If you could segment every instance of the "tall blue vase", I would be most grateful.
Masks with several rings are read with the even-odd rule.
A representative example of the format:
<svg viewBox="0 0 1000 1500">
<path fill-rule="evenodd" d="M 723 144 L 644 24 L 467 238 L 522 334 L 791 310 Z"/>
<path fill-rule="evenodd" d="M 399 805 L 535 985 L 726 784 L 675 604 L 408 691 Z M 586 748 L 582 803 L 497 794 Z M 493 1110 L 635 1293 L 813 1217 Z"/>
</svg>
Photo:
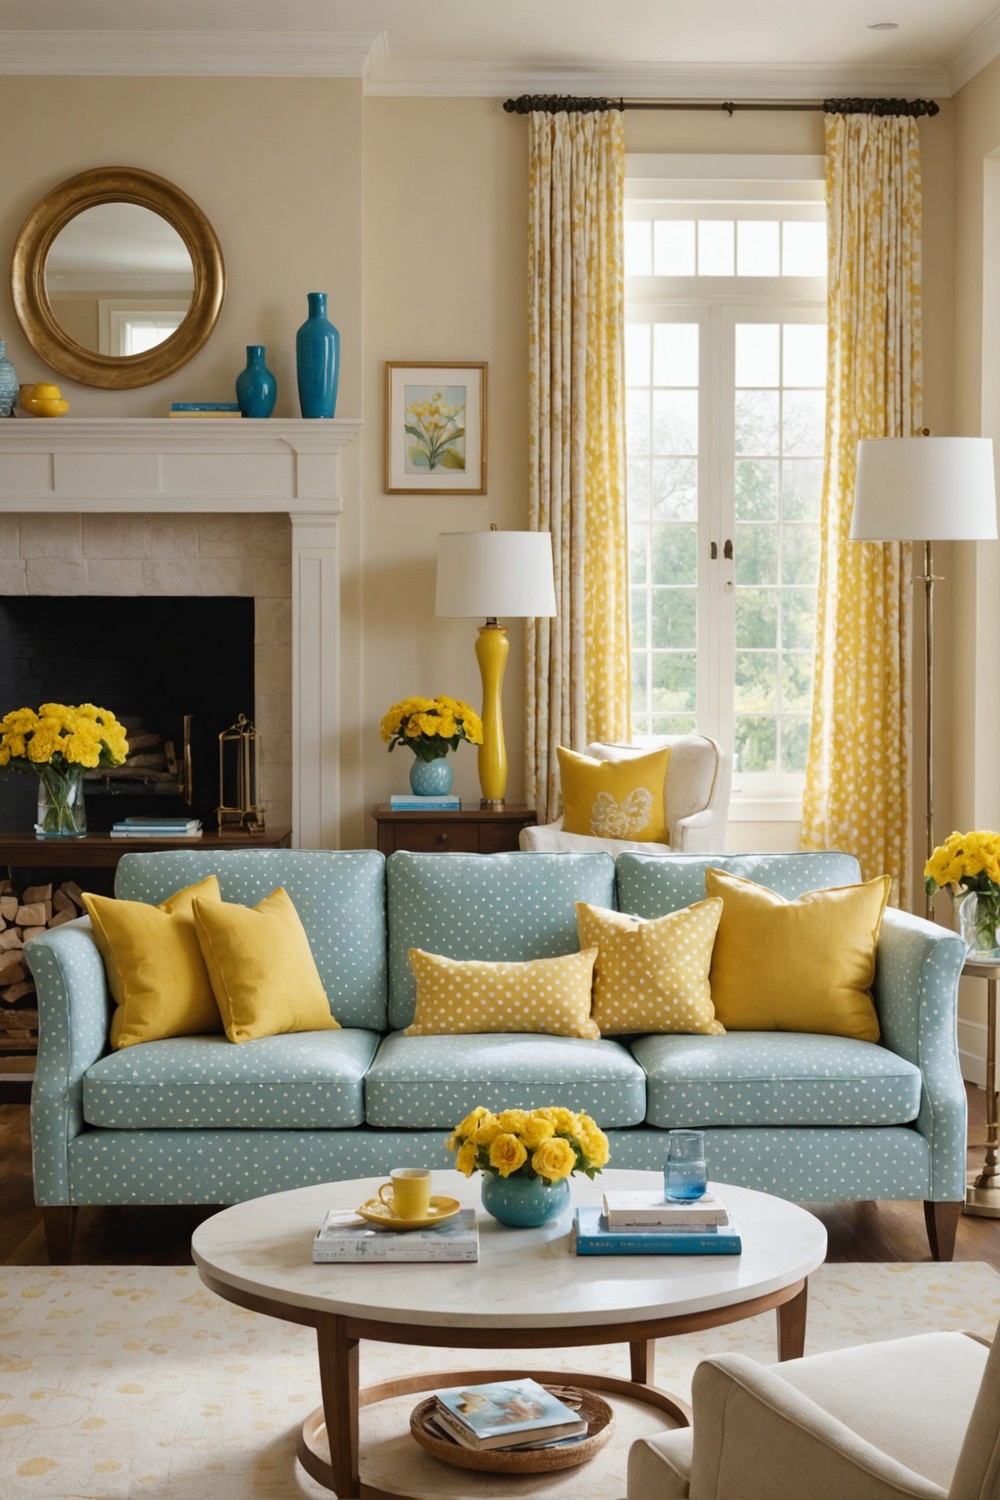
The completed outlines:
<svg viewBox="0 0 1000 1500">
<path fill-rule="evenodd" d="M 326 293 L 310 291 L 307 295 L 309 316 L 296 334 L 296 364 L 301 415 L 305 418 L 334 418 L 337 398 L 340 366 L 340 332 L 326 317 Z"/>
<path fill-rule="evenodd" d="M 265 363 L 265 346 L 246 346 L 247 360 L 246 366 L 237 377 L 235 382 L 236 396 L 242 416 L 249 418 L 267 418 L 271 416 L 276 402 L 277 384 L 275 377 Z"/>
</svg>

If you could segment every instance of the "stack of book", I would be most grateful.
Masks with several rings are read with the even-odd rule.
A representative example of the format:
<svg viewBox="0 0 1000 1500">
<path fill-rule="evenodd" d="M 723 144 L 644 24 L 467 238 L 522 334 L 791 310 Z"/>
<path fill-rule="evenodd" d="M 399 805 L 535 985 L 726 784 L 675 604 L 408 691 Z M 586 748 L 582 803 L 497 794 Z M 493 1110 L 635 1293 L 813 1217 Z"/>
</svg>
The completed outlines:
<svg viewBox="0 0 1000 1500">
<path fill-rule="evenodd" d="M 456 795 L 449 794 L 437 795 L 419 795 L 409 793 L 405 794 L 391 794 L 390 805 L 393 810 L 414 811 L 457 811 L 461 809 L 461 799 Z"/>
<path fill-rule="evenodd" d="M 710 1191 L 691 1203 L 673 1203 L 654 1192 L 605 1192 L 603 1209 L 582 1207 L 576 1210 L 573 1231 L 574 1250 L 578 1254 L 739 1254 L 742 1250 L 741 1237 L 724 1204 Z"/>
<path fill-rule="evenodd" d="M 152 815 L 127 817 L 113 824 L 110 832 L 112 837 L 125 838 L 142 838 L 159 840 L 169 838 L 189 838 L 201 836 L 203 830 L 200 819 L 181 816 L 177 817 Z"/>
<path fill-rule="evenodd" d="M 428 1421 L 435 1434 L 469 1448 L 483 1451 L 492 1449 L 525 1450 L 579 1441 L 588 1435 L 588 1424 L 573 1407 L 531 1378 L 517 1378 L 478 1385 L 450 1387 L 433 1392 L 435 1403 Z M 560 1393 L 571 1398 L 574 1393 L 568 1390 Z"/>
<path fill-rule="evenodd" d="M 191 402 L 172 402 L 168 413 L 171 418 L 191 419 L 206 418 L 240 418 L 242 414 L 237 402 L 226 402 L 195 401 Z"/>
<path fill-rule="evenodd" d="M 373 1228 L 351 1211 L 329 1210 L 314 1238 L 312 1258 L 315 1263 L 404 1262 L 476 1262 L 480 1256 L 476 1211 L 470 1208 L 461 1210 L 446 1221 L 422 1230 L 396 1231 Z"/>
</svg>

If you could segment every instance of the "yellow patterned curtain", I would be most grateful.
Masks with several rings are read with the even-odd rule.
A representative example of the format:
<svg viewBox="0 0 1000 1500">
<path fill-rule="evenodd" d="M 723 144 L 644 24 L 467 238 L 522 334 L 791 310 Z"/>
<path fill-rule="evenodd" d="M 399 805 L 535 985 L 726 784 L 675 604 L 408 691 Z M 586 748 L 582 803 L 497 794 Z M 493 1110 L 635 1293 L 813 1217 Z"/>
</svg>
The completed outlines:
<svg viewBox="0 0 1000 1500">
<path fill-rule="evenodd" d="M 920 167 L 918 125 L 910 116 L 835 115 L 826 118 L 826 171 L 829 236 L 829 346 L 826 456 L 822 506 L 822 538 L 811 736 L 803 808 L 802 842 L 804 848 L 838 848 L 857 855 L 866 878 L 887 872 L 893 879 L 893 903 L 908 907 L 910 895 L 910 614 L 908 545 L 852 542 L 849 538 L 858 440 L 914 435 L 921 426 Z"/>
<path fill-rule="evenodd" d="M 624 478 L 623 267 L 624 128 L 620 111 L 530 114 L 529 243 L 529 526 L 552 534 L 557 608 L 556 618 L 529 622 L 526 643 L 526 792 L 541 821 L 549 821 L 559 811 L 558 745 L 581 749 L 591 739 L 622 740 L 630 736 L 630 693 L 625 482 Z"/>
</svg>

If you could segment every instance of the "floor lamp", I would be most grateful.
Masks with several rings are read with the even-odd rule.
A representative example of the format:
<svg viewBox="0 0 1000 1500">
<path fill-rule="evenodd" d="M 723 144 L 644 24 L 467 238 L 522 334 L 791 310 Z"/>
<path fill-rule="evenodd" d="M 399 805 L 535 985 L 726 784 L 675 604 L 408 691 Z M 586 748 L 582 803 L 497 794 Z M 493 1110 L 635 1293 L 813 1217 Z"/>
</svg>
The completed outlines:
<svg viewBox="0 0 1000 1500">
<path fill-rule="evenodd" d="M 987 438 L 921 436 L 862 440 L 858 445 L 854 504 L 850 536 L 854 541 L 923 541 L 923 573 L 913 575 L 913 583 L 924 583 L 925 751 L 926 796 L 925 815 L 925 858 L 929 860 L 934 848 L 934 773 L 933 758 L 934 594 L 933 541 L 992 540 L 998 536 L 992 440 Z M 927 898 L 925 912 L 932 919 L 932 897 Z"/>
<path fill-rule="evenodd" d="M 546 532 L 502 531 L 493 526 L 486 532 L 444 533 L 439 538 L 435 615 L 445 617 L 487 617 L 479 631 L 475 651 L 481 674 L 483 695 L 483 742 L 477 755 L 483 809 L 499 809 L 504 807 L 507 776 L 507 759 L 502 720 L 501 691 L 509 644 L 501 618 L 553 616 L 556 612 L 550 535 Z"/>
</svg>

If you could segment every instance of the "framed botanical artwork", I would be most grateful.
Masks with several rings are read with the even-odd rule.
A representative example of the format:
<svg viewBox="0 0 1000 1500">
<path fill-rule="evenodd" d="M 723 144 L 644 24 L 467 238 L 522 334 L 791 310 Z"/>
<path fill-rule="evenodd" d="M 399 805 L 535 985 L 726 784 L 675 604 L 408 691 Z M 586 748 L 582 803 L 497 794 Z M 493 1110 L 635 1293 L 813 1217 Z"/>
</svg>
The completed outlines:
<svg viewBox="0 0 1000 1500">
<path fill-rule="evenodd" d="M 414 362 L 387 362 L 385 400 L 385 491 L 390 494 L 486 494 L 487 485 L 487 363 L 472 362 L 433 364 Z"/>
</svg>

